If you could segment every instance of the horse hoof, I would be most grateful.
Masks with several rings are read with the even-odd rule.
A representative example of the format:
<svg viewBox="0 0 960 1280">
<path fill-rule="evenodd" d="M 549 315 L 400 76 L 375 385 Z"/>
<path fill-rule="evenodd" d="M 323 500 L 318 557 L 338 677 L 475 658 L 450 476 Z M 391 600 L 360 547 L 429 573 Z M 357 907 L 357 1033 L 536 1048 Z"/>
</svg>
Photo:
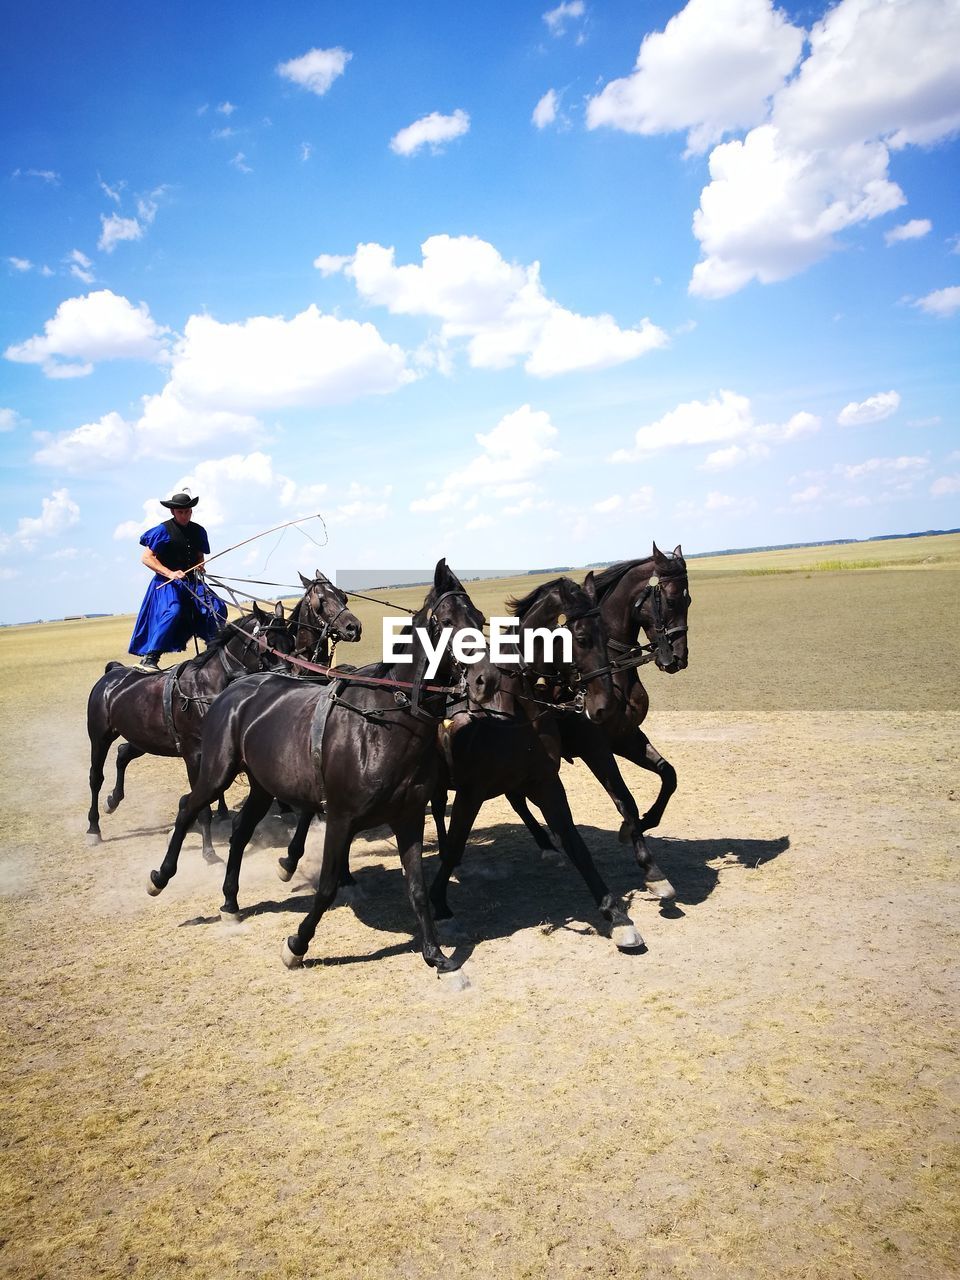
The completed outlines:
<svg viewBox="0 0 960 1280">
<path fill-rule="evenodd" d="M 650 893 L 662 903 L 668 903 L 674 900 L 676 896 L 676 891 L 670 882 L 664 878 L 651 883 L 648 881 L 647 887 Z"/>
<path fill-rule="evenodd" d="M 89 832 L 86 835 L 86 842 L 88 846 L 93 847 L 102 844 L 102 838 L 99 833 Z"/>
<path fill-rule="evenodd" d="M 280 880 L 285 883 L 291 881 L 293 874 L 293 870 L 284 865 L 283 859 L 279 859 L 277 866 L 277 873 Z"/>
<path fill-rule="evenodd" d="M 229 924 L 241 924 L 243 919 L 241 912 L 231 912 L 222 907 L 219 913 L 222 922 Z"/>
<path fill-rule="evenodd" d="M 281 957 L 284 964 L 288 969 L 296 969 L 303 966 L 303 958 L 292 951 L 289 945 L 289 941 L 285 938 L 281 953 Z"/>
<path fill-rule="evenodd" d="M 163 891 L 164 885 L 156 883 L 157 871 L 152 871 L 148 879 L 147 887 L 147 891 L 150 896 L 157 896 Z"/>
<path fill-rule="evenodd" d="M 223 860 L 212 847 L 202 851 L 202 856 L 205 862 L 209 865 L 223 864 Z"/>
<path fill-rule="evenodd" d="M 114 813 L 118 806 L 119 801 L 114 800 L 113 795 L 107 797 L 104 807 L 106 812 L 110 814 Z"/>
<path fill-rule="evenodd" d="M 469 979 L 462 969 L 439 974 L 441 984 L 444 991 L 452 993 L 458 993 L 470 988 L 471 984 Z"/>
<path fill-rule="evenodd" d="M 624 951 L 637 951 L 645 948 L 645 944 L 638 930 L 632 925 L 618 925 L 611 930 L 611 938 L 618 949 Z"/>
</svg>

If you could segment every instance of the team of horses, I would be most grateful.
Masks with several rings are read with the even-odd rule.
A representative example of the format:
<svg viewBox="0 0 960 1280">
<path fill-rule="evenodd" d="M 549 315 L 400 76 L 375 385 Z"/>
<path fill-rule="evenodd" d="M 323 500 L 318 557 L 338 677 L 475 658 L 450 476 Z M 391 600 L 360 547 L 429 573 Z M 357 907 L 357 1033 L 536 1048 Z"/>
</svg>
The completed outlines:
<svg viewBox="0 0 960 1280">
<path fill-rule="evenodd" d="M 604 786 L 622 818 L 621 839 L 632 846 L 643 885 L 664 903 L 675 891 L 650 854 L 643 834 L 658 824 L 676 787 L 676 773 L 641 730 L 650 702 L 637 670 L 649 661 L 668 674 L 687 666 L 687 614 L 690 597 L 682 549 L 663 554 L 654 544 L 652 555 L 588 573 L 582 584 L 561 576 L 507 603 L 517 620 L 520 660 L 493 662 L 487 650 L 470 663 L 458 659 L 451 639 L 467 627 L 479 632 L 486 621 L 445 559 L 437 563 L 432 586 L 407 627 L 411 661 L 329 667 L 330 643 L 359 641 L 362 627 L 344 594 L 318 570 L 288 616 L 280 603 L 266 613 L 257 606 L 227 627 L 205 652 L 158 673 L 110 662 L 87 700 L 91 744 L 89 842 L 100 842 L 99 796 L 109 747 L 120 737 L 116 777 L 105 808 L 112 813 L 123 799 L 125 769 L 140 755 L 183 756 L 190 790 L 182 798 L 164 859 L 148 878 L 148 893 L 159 895 L 175 874 L 184 837 L 194 822 L 201 827 L 204 858 L 218 861 L 211 839 L 211 808 L 242 771 L 250 791 L 233 821 L 223 887 L 222 918 L 240 920 L 239 881 L 243 852 L 274 800 L 298 813 L 297 829 L 277 872 L 289 881 L 303 853 L 308 825 L 318 815 L 325 821 L 321 870 L 311 909 L 281 949 L 285 965 L 298 968 L 339 887 L 350 882 L 349 851 L 355 835 L 385 824 L 394 832 L 425 963 L 444 973 L 461 963 L 441 949 L 435 922 L 451 916 L 447 889 L 484 801 L 504 794 L 543 850 L 558 843 L 581 875 L 616 947 L 629 952 L 645 946 L 622 901 L 609 891 L 575 825 L 560 774 L 562 760 L 582 759 Z M 654 804 L 642 815 L 615 762 L 618 755 L 656 774 L 661 785 Z M 440 864 L 428 890 L 421 861 L 427 807 L 435 816 Z M 570 635 L 566 653 L 545 638 L 559 628 Z M 429 678 L 426 636 L 440 663 Z M 529 802 L 539 808 L 550 832 L 533 816 Z"/>
</svg>

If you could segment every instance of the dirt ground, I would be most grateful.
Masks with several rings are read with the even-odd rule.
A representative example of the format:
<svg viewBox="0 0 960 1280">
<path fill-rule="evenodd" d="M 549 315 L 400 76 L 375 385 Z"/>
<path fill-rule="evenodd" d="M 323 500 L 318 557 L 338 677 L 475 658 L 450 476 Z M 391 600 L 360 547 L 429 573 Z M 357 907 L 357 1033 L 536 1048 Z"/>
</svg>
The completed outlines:
<svg viewBox="0 0 960 1280">
<path fill-rule="evenodd" d="M 690 674 L 651 677 L 650 736 L 677 768 L 681 785 L 651 845 L 678 892 L 678 909 L 666 912 L 641 892 L 612 806 L 582 764 L 563 772 L 574 813 L 605 877 L 627 899 L 648 951 L 624 956 L 603 936 L 587 890 L 559 859 L 542 859 L 502 801 L 483 809 L 463 871 L 451 890 L 469 989 L 438 981 L 412 947 L 412 921 L 392 840 L 381 835 L 355 843 L 356 896 L 324 918 L 303 971 L 287 972 L 278 953 L 307 906 L 322 830 L 314 826 L 301 874 L 283 886 L 274 870 L 289 829 L 272 817 L 242 868 L 240 926 L 219 921 L 221 868 L 201 862 L 198 835 L 188 837 L 178 876 L 157 900 L 145 894 L 184 784 L 178 761 L 138 761 L 129 769 L 127 801 L 103 822 L 104 844 L 87 849 L 85 697 L 124 630 L 116 621 L 6 633 L 1 639 L 5 817 L 0 863 L 0 987 L 4 1001 L 0 1200 L 0 1274 L 21 1277 L 624 1277 L 939 1277 L 959 1274 L 957 1008 L 960 704 L 953 686 L 928 682 L 923 646 L 956 677 L 956 581 L 945 574 L 877 570 L 775 580 L 786 593 L 819 590 L 836 628 L 811 645 L 757 643 L 753 624 L 777 633 L 764 602 L 769 578 L 736 579 L 737 611 L 724 613 L 725 579 L 694 585 Z M 910 634 L 888 611 L 907 575 L 939 612 Z M 754 664 L 741 689 L 729 651 L 731 630 Z M 653 794 L 647 775 L 623 765 L 642 808 Z"/>
</svg>

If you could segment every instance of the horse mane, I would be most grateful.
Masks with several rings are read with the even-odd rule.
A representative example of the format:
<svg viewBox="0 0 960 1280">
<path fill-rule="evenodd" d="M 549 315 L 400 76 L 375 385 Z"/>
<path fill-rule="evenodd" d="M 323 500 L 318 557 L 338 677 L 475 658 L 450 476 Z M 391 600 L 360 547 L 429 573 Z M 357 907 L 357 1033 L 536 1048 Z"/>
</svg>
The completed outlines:
<svg viewBox="0 0 960 1280">
<path fill-rule="evenodd" d="M 515 617 L 525 613 L 544 595 L 552 589 L 569 580 L 563 577 L 559 577 L 534 588 L 523 597 L 511 597 L 506 600 L 506 606 Z"/>
<path fill-rule="evenodd" d="M 649 556 L 616 563 L 595 574 L 594 579 L 598 594 L 601 598 L 616 586 L 629 571 L 654 559 Z"/>
</svg>

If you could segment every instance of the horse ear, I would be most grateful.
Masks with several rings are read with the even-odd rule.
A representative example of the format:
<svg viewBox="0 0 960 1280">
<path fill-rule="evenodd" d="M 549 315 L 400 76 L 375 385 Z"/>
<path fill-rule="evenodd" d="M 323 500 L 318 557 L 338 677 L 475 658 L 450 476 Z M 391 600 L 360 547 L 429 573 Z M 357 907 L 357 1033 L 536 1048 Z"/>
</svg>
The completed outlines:
<svg viewBox="0 0 960 1280">
<path fill-rule="evenodd" d="M 266 616 L 259 607 L 258 603 L 254 600 L 252 607 L 252 611 L 257 620 L 262 623 L 266 621 Z"/>
<path fill-rule="evenodd" d="M 673 556 L 677 558 L 682 558 L 682 551 L 681 546 L 679 543 L 675 548 L 673 552 Z"/>
<path fill-rule="evenodd" d="M 307 579 L 302 573 L 299 573 L 300 580 L 304 588 L 309 588 L 312 584 L 311 580 Z"/>
<path fill-rule="evenodd" d="M 596 604 L 597 598 L 597 589 L 592 569 L 586 576 L 583 583 L 583 587 L 592 605 Z"/>
<path fill-rule="evenodd" d="M 280 620 L 284 620 L 284 609 L 281 601 L 277 601 L 274 608 L 274 618 Z"/>
<path fill-rule="evenodd" d="M 668 558 L 657 546 L 655 540 L 653 543 L 653 558 L 658 561 L 662 561 Z"/>
<path fill-rule="evenodd" d="M 321 581 L 326 580 L 325 576 L 318 567 L 315 571 L 314 581 Z"/>
<path fill-rule="evenodd" d="M 438 560 L 435 570 L 434 587 L 439 593 L 446 578 L 448 571 L 445 557 Z"/>
</svg>

